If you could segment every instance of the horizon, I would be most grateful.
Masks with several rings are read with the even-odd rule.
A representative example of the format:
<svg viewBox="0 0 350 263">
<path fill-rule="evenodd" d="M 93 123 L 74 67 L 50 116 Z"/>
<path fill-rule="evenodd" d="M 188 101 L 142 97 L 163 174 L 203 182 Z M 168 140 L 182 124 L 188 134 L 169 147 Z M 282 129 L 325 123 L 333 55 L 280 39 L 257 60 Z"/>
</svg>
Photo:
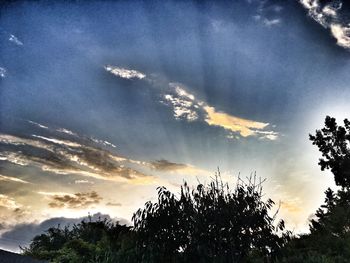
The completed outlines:
<svg viewBox="0 0 350 263">
<path fill-rule="evenodd" d="M 22 1 L 1 3 L 0 31 L 0 248 L 15 251 L 51 223 L 60 224 L 76 222 L 89 215 L 98 215 L 130 223 L 132 214 L 148 200 L 155 201 L 158 186 L 164 186 L 177 194 L 183 181 L 194 187 L 198 182 L 208 183 L 219 167 L 222 179 L 234 185 L 238 176 L 244 178 L 256 173 L 257 177 L 264 179 L 263 189 L 267 197 L 276 202 L 275 210 L 280 206 L 279 217 L 285 219 L 287 228 L 297 233 L 307 233 L 309 220 L 324 200 L 324 191 L 329 187 L 336 189 L 331 172 L 320 170 L 318 163 L 321 154 L 307 136 L 322 127 L 326 116 L 335 117 L 340 125 L 349 115 L 350 48 L 349 3 L 337 1 L 302 0 L 298 1 L 243 0 L 211 2 L 186 1 L 114 2 L 91 1 L 87 3 L 68 1 L 52 3 L 45 1 L 32 2 Z"/>
</svg>

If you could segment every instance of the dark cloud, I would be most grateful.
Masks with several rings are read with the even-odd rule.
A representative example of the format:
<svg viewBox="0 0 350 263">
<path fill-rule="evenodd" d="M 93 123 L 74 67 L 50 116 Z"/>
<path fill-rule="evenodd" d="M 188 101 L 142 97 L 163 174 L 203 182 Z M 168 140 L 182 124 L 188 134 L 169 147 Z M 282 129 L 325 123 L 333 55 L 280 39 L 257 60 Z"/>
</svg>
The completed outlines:
<svg viewBox="0 0 350 263">
<path fill-rule="evenodd" d="M 99 203 L 103 199 L 94 191 L 90 192 L 82 193 L 78 193 L 71 195 L 66 194 L 62 195 L 53 195 L 51 199 L 53 200 L 48 205 L 52 208 L 64 208 L 77 209 L 86 208 Z"/>
<path fill-rule="evenodd" d="M 187 167 L 187 165 L 178 163 L 174 163 L 167 160 L 161 159 L 163 160 L 159 160 L 152 162 L 151 162 L 153 169 L 161 171 L 172 171 L 180 169 L 183 169 Z"/>
<path fill-rule="evenodd" d="M 42 223 L 28 223 L 18 224 L 12 227 L 12 229 L 8 231 L 1 235 L 0 240 L 0 246 L 12 250 L 18 250 L 19 246 L 27 246 L 33 237 L 37 235 L 42 233 L 51 227 L 55 227 L 60 226 L 62 227 L 69 226 L 80 223 L 83 220 L 89 220 L 89 217 L 85 216 L 87 217 L 73 218 L 59 217 L 55 218 L 51 218 L 41 222 Z M 94 221 L 101 219 L 105 219 L 110 220 L 124 224 L 130 225 L 130 222 L 124 219 L 116 218 L 112 218 L 106 214 L 97 213 L 91 216 L 91 220 Z"/>
</svg>

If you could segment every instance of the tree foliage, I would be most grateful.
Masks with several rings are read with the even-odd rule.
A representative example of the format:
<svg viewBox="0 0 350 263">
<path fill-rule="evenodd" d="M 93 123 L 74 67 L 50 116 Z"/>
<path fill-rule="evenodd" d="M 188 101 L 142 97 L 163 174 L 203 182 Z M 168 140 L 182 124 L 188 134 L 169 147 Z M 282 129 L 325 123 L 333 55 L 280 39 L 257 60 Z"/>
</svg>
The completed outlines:
<svg viewBox="0 0 350 263">
<path fill-rule="evenodd" d="M 279 248 L 284 245 L 287 235 L 283 233 L 285 223 L 281 221 L 275 226 L 275 215 L 271 216 L 270 211 L 274 203 L 271 199 L 263 202 L 261 183 L 256 183 L 251 177 L 248 183 L 239 180 L 233 191 L 217 177 L 207 186 L 199 184 L 196 189 L 191 190 L 186 183 L 181 188 L 181 192 L 178 197 L 162 187 L 158 188 L 158 201 L 154 203 L 148 202 L 143 209 L 139 209 L 133 216 L 134 227 L 138 234 L 138 247 L 142 254 L 142 259 L 148 262 L 170 262 L 174 259 L 186 262 L 233 262 L 244 262 L 250 258 L 271 259 Z M 276 233 L 281 230 L 281 236 Z"/>
<path fill-rule="evenodd" d="M 38 259 L 47 260 L 51 262 L 64 263 L 93 263 L 136 262 L 135 249 L 135 237 L 130 227 L 109 221 L 105 219 L 96 221 L 83 221 L 79 224 L 62 228 L 59 226 L 50 228 L 44 233 L 35 237 L 27 248 L 24 249 L 23 253 Z"/>
<path fill-rule="evenodd" d="M 328 188 L 325 192 L 325 203 L 315 212 L 315 218 L 310 221 L 310 233 L 302 236 L 293 238 L 283 252 L 283 262 L 349 262 L 350 254 L 350 154 L 349 144 L 350 136 L 350 123 L 346 118 L 344 121 L 344 126 L 338 126 L 335 119 L 327 116 L 325 120 L 325 127 L 320 130 L 316 130 L 316 135 L 310 135 L 310 140 L 318 147 L 322 154 L 322 157 L 319 162 L 321 170 L 330 169 L 334 175 L 335 183 L 342 188 L 336 192 Z"/>
<path fill-rule="evenodd" d="M 349 188 L 350 186 L 350 123 L 347 118 L 344 121 L 344 126 L 339 126 L 334 118 L 327 116 L 325 120 L 325 127 L 320 130 L 316 130 L 316 135 L 309 135 L 310 139 L 319 149 L 322 154 L 323 158 L 319 159 L 319 164 L 322 170 L 326 169 L 330 169 L 334 175 L 335 183 L 339 186 Z"/>
<path fill-rule="evenodd" d="M 224 184 L 218 176 L 208 185 L 199 184 L 193 191 L 185 182 L 182 187 L 180 195 L 175 195 L 163 187 L 158 187 L 158 199 L 156 203 L 147 202 L 144 208 L 138 210 L 133 216 L 134 228 L 103 220 L 95 222 L 83 222 L 72 227 L 57 227 L 51 228 L 44 233 L 35 237 L 28 248 L 24 249 L 24 254 L 54 262 L 70 262 L 74 263 L 91 262 L 206 262 L 269 262 L 275 258 L 277 252 L 285 243 L 288 237 L 288 233 L 284 231 L 284 221 L 276 222 L 276 212 L 271 216 L 271 209 L 275 203 L 270 199 L 263 201 L 262 184 L 251 177 L 247 182 L 239 180 L 236 186 L 231 190 L 228 184 Z"/>
</svg>

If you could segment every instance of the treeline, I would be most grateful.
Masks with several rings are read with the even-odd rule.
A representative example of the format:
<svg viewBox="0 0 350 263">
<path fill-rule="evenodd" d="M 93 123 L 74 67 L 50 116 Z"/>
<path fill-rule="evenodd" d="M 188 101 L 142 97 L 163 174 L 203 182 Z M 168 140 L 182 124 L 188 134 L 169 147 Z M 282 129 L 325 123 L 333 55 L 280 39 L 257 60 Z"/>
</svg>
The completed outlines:
<svg viewBox="0 0 350 263">
<path fill-rule="evenodd" d="M 200 184 L 192 190 L 186 183 L 182 184 L 180 195 L 175 195 L 163 187 L 158 188 L 158 202 L 148 202 L 132 216 L 133 228 L 103 219 L 95 221 L 87 220 L 71 227 L 54 227 L 35 237 L 27 248 L 23 248 L 23 253 L 34 258 L 63 263 L 103 263 L 121 262 L 125 263 L 142 262 L 215 262 L 219 263 L 232 262 L 325 262 L 350 262 L 350 252 L 350 122 L 344 119 L 344 126 L 338 126 L 334 118 L 327 117 L 324 128 L 316 131 L 316 135 L 310 135 L 310 139 L 319 149 L 323 156 L 319 163 L 322 170 L 330 169 L 340 190 L 333 192 L 330 188 L 326 191 L 325 203 L 316 211 L 315 218 L 310 221 L 310 234 L 295 236 L 284 228 L 284 220 L 276 221 L 277 214 L 272 200 L 263 198 L 262 182 L 253 177 L 246 180 L 239 180 L 233 188 L 222 182 L 219 172 L 209 185 Z"/>
</svg>

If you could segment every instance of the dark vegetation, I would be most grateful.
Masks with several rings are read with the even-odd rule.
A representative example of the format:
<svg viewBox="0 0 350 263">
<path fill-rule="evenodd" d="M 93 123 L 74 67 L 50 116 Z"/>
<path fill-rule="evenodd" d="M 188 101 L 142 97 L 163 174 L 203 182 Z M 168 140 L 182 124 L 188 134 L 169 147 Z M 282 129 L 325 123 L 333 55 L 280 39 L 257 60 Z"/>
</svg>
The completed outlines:
<svg viewBox="0 0 350 263">
<path fill-rule="evenodd" d="M 319 164 L 322 170 L 330 169 L 334 175 L 335 183 L 339 188 L 337 192 L 327 188 L 325 202 L 315 213 L 315 219 L 310 220 L 310 233 L 299 236 L 295 236 L 285 229 L 283 220 L 276 222 L 277 211 L 272 200 L 263 198 L 262 189 L 262 182 L 253 177 L 243 180 L 239 179 L 234 188 L 222 182 L 219 172 L 209 185 L 200 184 L 193 190 L 185 182 L 179 195 L 175 195 L 163 187 L 158 187 L 158 202 L 148 202 L 133 215 L 133 228 L 106 220 L 85 221 L 71 227 L 54 227 L 35 237 L 29 246 L 22 251 L 26 255 L 54 262 L 70 262 L 74 263 L 105 262 L 216 262 L 220 263 L 231 262 L 350 262 L 350 122 L 344 119 L 344 126 L 338 126 L 334 118 L 326 117 L 324 128 L 316 131 L 316 135 L 310 135 L 310 140 L 318 147 L 322 154 Z"/>
</svg>

